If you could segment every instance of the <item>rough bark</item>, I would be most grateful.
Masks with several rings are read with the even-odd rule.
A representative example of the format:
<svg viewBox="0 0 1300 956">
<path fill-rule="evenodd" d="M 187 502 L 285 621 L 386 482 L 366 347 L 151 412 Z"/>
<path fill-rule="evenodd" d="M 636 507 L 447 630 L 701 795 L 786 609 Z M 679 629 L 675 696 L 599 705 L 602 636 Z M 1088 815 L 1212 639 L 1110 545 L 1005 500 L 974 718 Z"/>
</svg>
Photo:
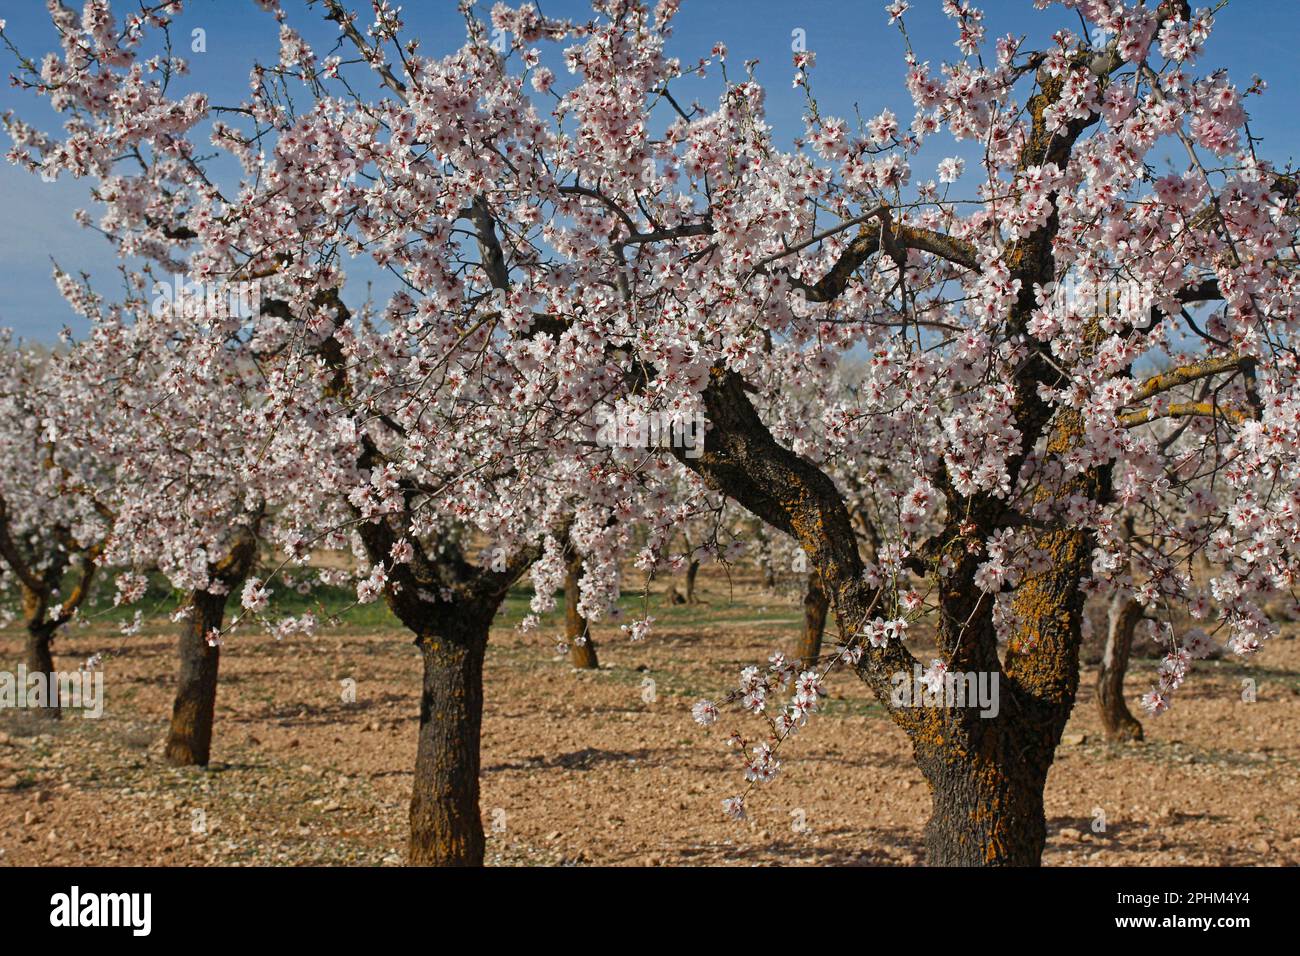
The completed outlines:
<svg viewBox="0 0 1300 956">
<path fill-rule="evenodd" d="M 59 624 L 50 619 L 48 614 L 53 586 L 61 575 L 65 564 L 57 561 L 41 582 L 42 586 L 39 590 L 23 585 L 22 590 L 23 615 L 26 628 L 25 651 L 25 662 L 28 674 L 38 673 L 47 675 L 46 698 L 42 707 L 31 709 L 36 716 L 47 719 L 58 719 L 62 716 L 59 702 L 53 698 L 58 692 L 57 683 L 53 680 L 54 666 L 52 652 L 52 643 Z"/>
<path fill-rule="evenodd" d="M 51 647 L 54 633 L 54 628 L 46 624 L 28 624 L 25 643 L 25 662 L 28 674 L 39 673 L 47 675 L 47 698 L 43 707 L 34 708 L 30 711 L 37 716 L 48 719 L 57 719 L 61 717 L 60 703 L 52 698 L 58 693 L 58 685 L 49 675 L 55 673 Z"/>
<path fill-rule="evenodd" d="M 1056 745 L 1045 730 L 1041 739 L 1026 739 L 1026 733 L 1010 721 L 971 719 L 934 709 L 930 716 L 943 735 L 937 735 L 929 743 L 915 747 L 916 760 L 932 792 L 932 813 L 924 831 L 928 866 L 996 867 L 1001 866 L 1038 866 L 1046 839 L 1043 793 L 1052 749 Z"/>
<path fill-rule="evenodd" d="M 578 611 L 579 587 L 578 581 L 582 567 L 582 556 L 574 554 L 569 560 L 566 568 L 565 589 L 565 606 L 566 638 L 570 651 L 570 660 L 574 667 L 584 669 L 596 669 L 598 665 L 596 650 L 587 620 Z"/>
<path fill-rule="evenodd" d="M 0 557 L 18 581 L 21 598 L 23 619 L 27 634 L 25 642 L 25 660 L 28 673 L 46 674 L 47 698 L 43 707 L 35 709 L 37 716 L 49 719 L 61 718 L 61 705 L 57 698 L 59 688 L 53 677 L 52 641 L 58 630 L 72 620 L 89 594 L 101 545 L 97 544 L 81 549 L 64 527 L 50 529 L 60 543 L 46 557 L 43 568 L 36 570 L 39 565 L 34 555 L 25 553 L 14 538 L 10 527 L 6 501 L 0 496 Z M 55 599 L 72 563 L 73 553 L 80 553 L 82 566 L 66 599 L 61 604 Z"/>
<path fill-rule="evenodd" d="M 1141 607 L 1128 593 L 1117 592 L 1111 599 L 1108 610 L 1108 628 L 1106 644 L 1097 680 L 1097 702 L 1106 740 L 1117 742 L 1139 741 L 1143 739 L 1143 726 L 1129 711 L 1124 698 L 1123 687 L 1136 627 L 1142 615 Z"/>
<path fill-rule="evenodd" d="M 390 609 L 413 635 L 422 655 L 423 671 L 415 772 L 411 799 L 408 862 L 413 865 L 448 866 L 480 866 L 484 863 L 485 839 L 479 805 L 480 738 L 483 704 L 483 665 L 490 625 L 511 586 L 540 555 L 540 545 L 524 547 L 508 556 L 498 571 L 471 564 L 453 545 L 430 555 L 418 537 L 408 533 L 407 516 L 392 515 L 385 520 L 361 523 L 357 528 L 368 552 L 376 561 L 389 554 L 400 534 L 411 543 L 414 553 L 409 563 L 397 565 L 384 594 Z M 566 529 L 555 531 L 557 537 L 568 537 Z"/>
<path fill-rule="evenodd" d="M 227 597 L 204 591 L 193 591 L 188 600 L 189 613 L 178 640 L 180 664 L 178 684 L 165 751 L 165 759 L 174 766 L 205 766 L 209 764 L 217 692 L 220 648 L 208 642 L 210 631 L 221 629 Z"/>
<path fill-rule="evenodd" d="M 829 608 L 829 601 L 816 572 L 809 575 L 804 601 L 804 615 L 803 628 L 797 654 L 805 667 L 809 667 L 817 661 L 820 656 L 826 621 Z"/>
<path fill-rule="evenodd" d="M 229 552 L 210 569 L 211 576 L 225 587 L 224 593 L 218 594 L 205 590 L 192 591 L 188 601 L 189 613 L 184 622 L 178 642 L 180 664 L 177 689 L 164 757 L 174 766 L 207 766 L 210 758 L 215 713 L 220 655 L 220 647 L 209 643 L 209 634 L 221 628 L 228 596 L 240 587 L 256 560 L 257 545 L 254 528 L 248 527 L 238 532 Z"/>
<path fill-rule="evenodd" d="M 491 611 L 482 608 L 457 615 L 437 614 L 416 638 L 424 664 L 417 750 L 410 815 L 409 864 L 429 866 L 482 866 L 486 844 L 479 805 L 480 739 L 483 703 L 482 672 Z"/>
</svg>

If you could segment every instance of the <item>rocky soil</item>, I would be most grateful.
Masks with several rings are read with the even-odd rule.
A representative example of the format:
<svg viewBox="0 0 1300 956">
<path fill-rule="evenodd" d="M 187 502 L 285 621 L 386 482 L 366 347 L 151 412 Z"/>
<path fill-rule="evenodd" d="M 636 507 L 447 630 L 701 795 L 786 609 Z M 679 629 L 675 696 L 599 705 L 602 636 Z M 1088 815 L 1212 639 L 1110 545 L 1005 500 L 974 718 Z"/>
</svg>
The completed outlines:
<svg viewBox="0 0 1300 956">
<path fill-rule="evenodd" d="M 798 607 L 790 598 L 708 582 L 705 607 L 654 612 L 662 621 L 650 640 L 632 645 L 613 626 L 597 626 L 602 669 L 576 672 L 551 644 L 554 624 L 540 636 L 520 636 L 508 620 L 494 633 L 487 660 L 482 797 L 490 863 L 515 865 L 917 864 L 925 861 L 921 835 L 930 800 L 904 738 L 851 675 L 834 675 L 826 712 L 783 749 L 783 774 L 751 797 L 749 823 L 724 820 L 719 801 L 744 788 L 743 774 L 724 741 L 731 728 L 756 736 L 757 723 L 731 714 L 708 730 L 690 720 L 690 703 L 726 691 L 743 666 L 795 645 Z M 163 619 L 132 638 L 93 625 L 59 637 L 56 664 L 73 670 L 92 653 L 105 652 L 106 710 L 100 719 L 41 720 L 24 711 L 0 710 L 0 865 L 84 864 L 171 865 L 401 865 L 416 729 L 419 658 L 403 631 L 336 627 L 294 642 L 249 634 L 232 638 L 224 650 L 213 761 L 209 769 L 171 769 L 160 760 L 176 669 L 170 626 Z M 1049 865 L 1300 864 L 1300 647 L 1290 626 L 1253 661 L 1203 662 L 1168 714 L 1146 721 L 1147 742 L 1113 746 L 1101 741 L 1087 667 L 1080 700 L 1048 783 Z M 14 670 L 21 655 L 21 633 L 0 631 L 0 669 Z M 1155 662 L 1136 660 L 1127 686 L 1131 702 L 1148 687 Z M 1242 701 L 1243 678 L 1255 680 L 1256 701 Z M 344 701 L 344 680 L 356 680 L 356 702 Z"/>
</svg>

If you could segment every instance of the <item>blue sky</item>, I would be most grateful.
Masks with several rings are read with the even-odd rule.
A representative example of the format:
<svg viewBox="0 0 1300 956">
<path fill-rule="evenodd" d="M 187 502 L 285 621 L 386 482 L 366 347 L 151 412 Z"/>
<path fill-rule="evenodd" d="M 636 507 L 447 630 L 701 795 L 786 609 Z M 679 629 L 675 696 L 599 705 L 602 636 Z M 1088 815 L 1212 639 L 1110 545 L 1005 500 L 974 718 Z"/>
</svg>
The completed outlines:
<svg viewBox="0 0 1300 956">
<path fill-rule="evenodd" d="M 865 118 L 888 106 L 905 122 L 913 113 L 903 86 L 902 40 L 883 14 L 884 0 L 684 0 L 670 51 L 687 63 L 707 54 L 715 40 L 728 44 L 729 62 L 738 71 L 742 60 L 759 59 L 758 78 L 768 86 L 769 119 L 783 144 L 803 132 L 804 94 L 791 88 L 791 36 L 795 29 L 805 30 L 808 48 L 818 53 L 813 86 L 823 113 L 852 117 L 856 105 Z M 89 182 L 64 177 L 51 184 L 0 161 L 0 281 L 7 293 L 0 300 L 0 322 L 28 339 L 52 341 L 65 324 L 80 332 L 83 326 L 55 291 L 50 275 L 52 258 L 71 271 L 87 271 L 107 293 L 114 287 L 115 258 L 105 239 L 74 224 L 71 213 L 82 206 L 97 214 L 88 196 Z M 1300 136 L 1295 119 L 1300 83 L 1300 0 L 1233 0 L 1221 14 L 1203 62 L 1226 67 L 1242 89 L 1257 72 L 1270 83 L 1266 95 L 1249 99 L 1253 131 L 1264 138 L 1262 153 L 1281 165 L 1300 154 Z M 173 40 L 193 71 L 184 88 L 204 89 L 214 104 L 236 104 L 247 90 L 248 70 L 254 59 L 274 61 L 278 46 L 274 21 L 250 0 L 191 0 L 173 30 Z M 458 46 L 464 33 L 454 0 L 407 0 L 403 5 L 409 32 L 421 38 L 424 54 L 443 54 Z M 988 36 L 1029 32 L 1038 41 L 1060 25 L 1078 26 L 1077 16 L 1067 11 L 1035 12 L 1030 0 L 985 0 Z M 27 55 L 35 57 L 58 47 L 41 0 L 0 0 L 7 33 Z M 914 47 L 921 58 L 938 61 L 953 55 L 951 22 L 941 14 L 939 0 L 914 0 L 906 19 Z M 0 112 L 11 110 L 44 129 L 57 130 L 59 120 L 37 97 L 6 85 L 0 88 Z M 324 54 L 338 31 L 301 0 L 283 0 L 291 22 Z M 547 15 L 581 17 L 587 6 L 579 0 L 540 0 Z M 930 179 L 934 162 L 951 151 L 937 145 L 918 158 L 915 176 Z M 710 105 L 716 86 L 698 83 L 685 94 Z M 206 52 L 189 52 L 191 30 L 205 30 Z M 10 54 L 0 50 L 6 76 L 16 67 Z M 123 11 L 135 4 L 115 3 Z M 484 15 L 491 3 L 481 0 Z"/>
</svg>

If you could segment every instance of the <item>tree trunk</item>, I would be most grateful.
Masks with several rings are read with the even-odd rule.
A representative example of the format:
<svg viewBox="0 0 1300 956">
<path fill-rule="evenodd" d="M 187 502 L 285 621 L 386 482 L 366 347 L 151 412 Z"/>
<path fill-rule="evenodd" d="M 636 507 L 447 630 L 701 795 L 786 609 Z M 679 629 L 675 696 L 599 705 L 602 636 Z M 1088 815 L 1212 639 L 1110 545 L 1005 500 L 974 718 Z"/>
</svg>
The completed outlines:
<svg viewBox="0 0 1300 956">
<path fill-rule="evenodd" d="M 940 590 L 939 653 L 953 675 L 966 674 L 998 689 L 997 707 L 935 706 L 895 700 L 895 694 L 922 666 L 898 640 L 864 648 L 855 669 L 912 740 L 915 759 L 932 789 L 933 813 L 925 833 L 930 864 L 987 866 L 1038 865 L 1046 837 L 1042 790 L 1078 684 L 1078 582 L 1091 550 L 1089 535 L 1072 528 L 1041 544 L 1053 559 L 1049 572 L 1031 581 L 1027 601 L 1016 603 L 1034 636 L 1022 635 L 1023 652 L 1009 652 L 1008 670 L 1000 664 L 991 597 L 973 585 L 986 537 L 1000 526 L 1005 505 L 987 496 L 965 499 L 949 488 L 944 544 L 926 557 Z M 681 461 L 760 518 L 795 537 L 832 598 L 843 634 L 858 633 L 869 620 L 887 613 L 878 593 L 865 583 L 857 539 L 844 501 L 833 481 L 808 460 L 779 445 L 762 423 L 737 374 L 718 373 L 704 395 L 711 424 L 704 457 Z"/>
<path fill-rule="evenodd" d="M 178 686 L 165 753 L 167 761 L 175 766 L 207 766 L 209 761 L 218 681 L 219 647 L 208 644 L 208 633 L 221 628 L 227 596 L 213 594 L 207 591 L 193 591 L 189 599 L 190 613 L 186 619 L 178 642 L 180 662 Z"/>
<path fill-rule="evenodd" d="M 1116 593 L 1111 600 L 1108 611 L 1108 630 L 1105 648 L 1097 680 L 1097 700 L 1106 739 L 1113 742 L 1136 741 L 1143 739 L 1143 725 L 1129 712 L 1124 698 L 1123 687 L 1136 626 L 1142 615 L 1141 606 L 1127 593 Z"/>
<path fill-rule="evenodd" d="M 485 839 L 479 805 L 480 737 L 483 702 L 483 665 L 490 618 L 468 615 L 457 620 L 445 619 L 417 639 L 423 658 L 423 678 L 418 741 L 410 816 L 409 864 L 430 866 L 480 866 L 484 863 Z"/>
<path fill-rule="evenodd" d="M 980 554 L 961 543 L 949 551 L 953 568 L 940 589 L 939 656 L 946 661 L 949 677 L 983 680 L 997 701 L 971 700 L 969 684 L 962 699 L 944 700 L 941 706 L 912 706 L 912 714 L 894 714 L 909 730 L 917 762 L 931 789 L 932 811 L 925 830 L 928 866 L 1038 866 L 1046 840 L 1043 789 L 1069 708 L 1058 699 L 1056 684 L 1021 660 L 1019 672 L 999 666 L 991 599 L 972 584 Z M 1064 582 L 1060 576 L 1047 573 L 1022 584 L 1022 605 L 1029 590 L 1042 598 L 1034 605 L 1064 613 L 1054 588 Z M 1068 646 L 1071 622 L 1052 618 L 1064 631 L 1049 636 L 1045 620 L 1036 619 L 1044 644 Z"/>
<path fill-rule="evenodd" d="M 761 524 L 755 533 L 759 543 L 759 562 L 762 574 L 762 587 L 769 590 L 775 589 L 776 583 L 775 569 L 772 551 L 772 544 L 769 536 Z"/>
<path fill-rule="evenodd" d="M 932 813 L 924 831 L 928 866 L 1039 866 L 1046 839 L 1043 791 L 1055 744 L 1046 735 L 1026 741 L 1024 733 L 1008 734 L 1009 724 L 990 720 L 986 729 L 975 728 L 971 735 L 958 732 L 931 749 L 917 748 L 917 761 L 932 790 Z M 960 740 L 974 748 L 964 753 L 950 745 Z"/>
<path fill-rule="evenodd" d="M 582 566 L 581 556 L 573 555 L 567 565 L 565 583 L 565 601 L 566 639 L 569 645 L 571 662 L 574 667 L 584 669 L 597 669 L 598 663 L 594 641 L 591 636 L 588 621 L 578 612 L 579 591 L 578 580 Z"/>
<path fill-rule="evenodd" d="M 26 667 L 28 675 L 39 673 L 45 675 L 46 685 L 46 693 L 45 706 L 31 709 L 36 716 L 48 719 L 57 719 L 61 717 L 61 709 L 54 696 L 58 694 L 58 685 L 54 678 L 54 666 L 51 646 L 55 629 L 45 625 L 36 625 L 28 624 L 25 646 Z"/>
<path fill-rule="evenodd" d="M 688 567 L 685 584 L 685 600 L 688 605 L 693 605 L 698 603 L 695 595 L 695 589 L 697 576 L 700 565 L 698 560 L 692 559 Z"/>
<path fill-rule="evenodd" d="M 810 667 L 819 659 L 829 605 L 829 599 L 821 584 L 819 576 L 816 572 L 809 574 L 807 589 L 804 600 L 804 622 L 800 645 L 797 653 L 804 667 Z"/>
</svg>

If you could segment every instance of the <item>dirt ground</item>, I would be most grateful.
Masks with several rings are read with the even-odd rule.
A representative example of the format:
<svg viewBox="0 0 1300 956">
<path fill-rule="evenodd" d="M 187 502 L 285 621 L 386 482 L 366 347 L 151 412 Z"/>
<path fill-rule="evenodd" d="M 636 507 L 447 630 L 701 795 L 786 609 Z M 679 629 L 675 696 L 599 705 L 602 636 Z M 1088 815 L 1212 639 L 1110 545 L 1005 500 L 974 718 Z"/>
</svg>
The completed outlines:
<svg viewBox="0 0 1300 956">
<path fill-rule="evenodd" d="M 929 796 L 904 738 L 854 677 L 835 674 L 826 711 L 783 749 L 780 777 L 751 795 L 749 823 L 729 822 L 719 802 L 744 788 L 743 772 L 723 741 L 731 728 L 756 736 L 760 724 L 734 714 L 705 729 L 689 717 L 693 701 L 726 692 L 742 667 L 795 644 L 798 608 L 793 598 L 707 580 L 703 608 L 651 608 L 660 621 L 652 638 L 633 645 L 611 625 L 596 626 L 602 669 L 577 672 L 553 649 L 554 617 L 540 635 L 520 636 L 509 617 L 494 631 L 487 658 L 482 793 L 489 863 L 515 865 L 920 864 Z M 83 864 L 170 865 L 402 864 L 420 679 L 418 653 L 400 629 L 328 628 L 313 639 L 277 641 L 266 635 L 237 635 L 224 650 L 212 764 L 207 770 L 170 768 L 160 760 L 176 669 L 170 625 L 164 620 L 127 639 L 103 627 L 74 630 L 56 641 L 56 666 L 72 670 L 93 653 L 106 651 L 104 716 L 43 722 L 22 711 L 0 710 L 0 865 Z M 1128 746 L 1103 743 L 1092 695 L 1095 669 L 1086 667 L 1080 698 L 1047 785 L 1048 865 L 1300 864 L 1300 646 L 1289 624 L 1253 661 L 1202 662 L 1168 714 L 1144 721 L 1148 741 Z M 15 670 L 21 655 L 21 633 L 0 630 L 0 669 Z M 1130 702 L 1149 686 L 1154 662 L 1138 659 L 1129 676 Z M 1242 701 L 1243 678 L 1256 680 L 1257 701 Z M 341 681 L 356 680 L 356 703 L 344 702 Z"/>
</svg>

